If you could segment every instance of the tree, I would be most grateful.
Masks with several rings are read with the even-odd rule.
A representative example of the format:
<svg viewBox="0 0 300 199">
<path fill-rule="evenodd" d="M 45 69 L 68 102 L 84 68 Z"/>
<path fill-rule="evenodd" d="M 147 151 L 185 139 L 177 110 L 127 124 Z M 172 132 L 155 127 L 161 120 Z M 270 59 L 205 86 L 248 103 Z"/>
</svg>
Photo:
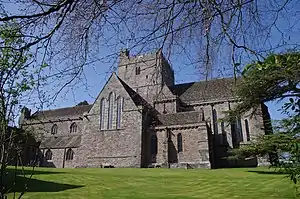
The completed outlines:
<svg viewBox="0 0 300 199">
<path fill-rule="evenodd" d="M 16 119 L 21 107 L 20 104 L 28 102 L 30 95 L 29 95 L 37 85 L 42 84 L 41 72 L 47 65 L 37 66 L 32 65 L 33 61 L 31 60 L 32 56 L 28 49 L 20 49 L 19 47 L 23 45 L 23 41 L 20 35 L 20 25 L 16 23 L 7 23 L 1 26 L 0 26 L 0 42 L 4 47 L 0 49 L 0 162 L 1 166 L 0 171 L 0 198 L 4 198 L 6 193 L 15 186 L 16 182 L 11 187 L 7 187 L 5 182 L 6 178 L 6 169 L 8 165 L 12 164 L 13 160 L 15 165 L 22 165 L 22 158 L 24 146 L 28 143 L 28 139 L 33 137 L 28 133 L 22 132 L 14 127 Z M 24 184 L 24 190 L 19 197 L 20 198 L 25 193 L 26 187 Z"/>
<path fill-rule="evenodd" d="M 297 1 L 293 0 L 269 0 L 265 1 L 251 0 L 202 0 L 198 1 L 188 0 L 162 0 L 152 1 L 142 0 L 134 1 L 112 0 L 91 0 L 83 1 L 75 0 L 52 0 L 16 1 L 12 0 L 3 2 L 3 8 L 1 13 L 0 22 L 9 22 L 14 20 L 22 25 L 22 39 L 26 42 L 19 48 L 23 49 L 34 47 L 45 54 L 48 62 L 65 63 L 71 67 L 66 67 L 60 71 L 72 71 L 70 79 L 74 76 L 79 76 L 84 65 L 102 59 L 95 56 L 99 46 L 105 49 L 106 59 L 117 55 L 120 48 L 126 46 L 137 51 L 148 51 L 154 48 L 163 48 L 168 55 L 177 53 L 186 58 L 186 62 L 202 69 L 205 73 L 209 73 L 213 70 L 225 70 L 214 65 L 215 62 L 220 63 L 218 53 L 222 55 L 222 61 L 231 62 L 235 72 L 237 72 L 241 63 L 250 59 L 261 59 L 272 51 L 288 47 L 297 49 L 300 43 L 291 36 L 292 29 L 297 37 L 297 29 L 295 24 L 299 21 Z M 10 12 L 9 8 L 10 4 L 16 4 L 16 7 L 20 7 L 20 11 Z M 60 58 L 53 59 L 58 54 Z"/>
<path fill-rule="evenodd" d="M 286 102 L 282 108 L 282 113 L 287 117 L 277 122 L 273 129 L 274 133 L 268 132 L 267 135 L 261 136 L 256 138 L 255 142 L 252 143 L 234 151 L 235 157 L 244 158 L 255 155 L 261 155 L 276 154 L 280 159 L 272 159 L 273 166 L 283 169 L 287 172 L 291 179 L 296 184 L 300 177 L 300 138 L 300 56 L 300 52 L 288 52 L 281 54 L 274 54 L 270 55 L 262 62 L 255 62 L 246 66 L 241 80 L 237 87 L 236 93 L 240 98 L 241 102 L 232 110 L 228 112 L 228 120 L 246 112 L 252 110 L 252 114 L 258 106 L 263 102 L 285 100 Z M 288 154 L 288 158 L 282 154 Z"/>
<path fill-rule="evenodd" d="M 89 103 L 85 100 L 81 102 L 76 105 L 76 106 L 89 105 Z"/>
</svg>

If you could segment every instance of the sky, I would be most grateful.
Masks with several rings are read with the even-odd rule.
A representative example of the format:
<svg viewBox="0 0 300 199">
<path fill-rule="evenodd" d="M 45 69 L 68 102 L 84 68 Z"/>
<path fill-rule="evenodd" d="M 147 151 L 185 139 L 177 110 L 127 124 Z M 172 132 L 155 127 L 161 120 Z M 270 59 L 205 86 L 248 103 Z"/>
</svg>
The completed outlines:
<svg viewBox="0 0 300 199">
<path fill-rule="evenodd" d="M 82 101 L 86 100 L 90 103 L 93 103 L 96 98 L 102 89 L 111 74 L 110 70 L 111 64 L 95 63 L 94 64 L 86 67 L 84 71 L 87 80 L 84 84 L 84 87 L 81 83 L 77 85 L 71 89 L 66 90 L 62 92 L 62 95 L 60 95 L 53 105 L 49 107 L 49 109 L 54 108 L 59 108 L 73 106 L 77 104 Z M 198 69 L 193 66 L 188 66 L 182 67 L 178 66 L 178 62 L 172 63 L 173 68 L 175 72 L 175 83 L 177 84 L 202 80 L 198 71 Z M 282 119 L 283 117 L 280 111 L 278 111 L 282 106 L 284 102 L 278 102 L 270 102 L 266 104 L 268 106 L 271 118 L 275 120 Z"/>
<path fill-rule="evenodd" d="M 90 104 L 93 103 L 96 98 L 100 92 L 113 71 L 117 72 L 111 68 L 117 69 L 117 62 L 113 64 L 109 63 L 96 62 L 90 65 L 84 67 L 84 82 L 80 82 L 72 87 L 64 90 L 61 93 L 54 103 L 50 106 L 44 108 L 47 109 L 60 108 L 73 106 L 77 104 L 82 101 L 87 100 Z M 201 79 L 201 75 L 198 68 L 193 65 L 183 65 L 181 61 L 179 61 L 175 58 L 171 58 L 170 62 L 175 73 L 175 84 L 187 83 L 188 82 L 202 81 L 205 79 Z M 283 116 L 279 110 L 282 106 L 284 102 L 275 102 L 266 103 L 269 109 L 270 114 L 272 120 L 278 120 L 283 118 Z M 100 53 L 99 56 L 103 56 Z"/>
<path fill-rule="evenodd" d="M 58 97 L 54 103 L 49 107 L 44 107 L 44 109 L 49 109 L 66 107 L 73 106 L 77 104 L 82 101 L 86 100 L 90 103 L 93 103 L 96 98 L 110 76 L 112 71 L 116 71 L 117 66 L 117 62 L 109 63 L 105 63 L 98 61 L 100 62 L 95 62 L 89 65 L 85 66 L 83 73 L 83 81 L 82 81 L 70 88 L 65 89 Z M 198 68 L 193 65 L 185 65 L 181 59 L 181 58 L 176 55 L 170 56 L 170 63 L 174 69 L 175 75 L 175 82 L 176 84 L 203 80 L 201 76 Z M 267 104 L 272 119 L 280 119 L 284 116 L 278 110 L 280 109 L 284 102 L 271 102 Z M 290 39 L 291 42 L 299 40 L 299 25 L 294 27 L 294 31 L 288 32 L 286 36 Z M 274 43 L 279 41 L 281 36 L 280 32 L 272 29 L 272 35 Z M 281 21 L 278 23 L 278 27 L 286 27 L 286 21 Z M 106 49 L 102 49 L 102 51 L 100 49 L 99 58 L 104 55 L 100 52 L 106 52 Z M 15 10 L 15 6 L 12 6 L 8 9 Z M 127 44 L 119 46 L 125 48 Z M 57 88 L 51 88 L 54 90 Z"/>
</svg>

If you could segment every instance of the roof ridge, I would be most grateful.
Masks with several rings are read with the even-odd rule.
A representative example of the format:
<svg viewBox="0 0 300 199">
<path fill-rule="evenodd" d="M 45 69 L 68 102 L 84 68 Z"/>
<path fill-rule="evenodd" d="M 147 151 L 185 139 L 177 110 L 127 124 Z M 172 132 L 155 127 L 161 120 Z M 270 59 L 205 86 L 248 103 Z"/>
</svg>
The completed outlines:
<svg viewBox="0 0 300 199">
<path fill-rule="evenodd" d="M 91 106 L 94 104 L 91 104 L 87 105 L 80 105 L 76 106 L 78 105 L 68 107 L 58 108 L 46 110 L 36 111 L 39 112 L 54 111 L 65 109 L 67 109 L 79 107 L 84 107 Z"/>
<path fill-rule="evenodd" d="M 236 77 L 238 78 L 230 77 L 225 77 L 223 78 L 216 78 L 209 80 L 205 81 L 193 82 L 175 85 L 172 87 L 174 94 L 176 94 L 182 102 L 187 104 L 197 102 L 213 101 L 221 99 L 226 99 L 231 98 L 236 96 L 233 90 L 240 81 L 242 77 Z"/>
<path fill-rule="evenodd" d="M 191 113 L 203 113 L 200 111 L 184 111 L 182 112 L 171 113 L 163 114 L 164 115 L 173 115 L 178 114 Z"/>
<path fill-rule="evenodd" d="M 159 120 L 161 124 L 159 124 L 165 126 L 174 125 L 179 125 L 192 124 L 199 123 L 203 121 L 202 112 L 196 111 L 188 111 L 186 112 L 182 112 L 167 114 L 163 114 L 158 116 L 158 120 Z M 183 116 L 182 118 L 183 114 L 185 114 L 184 117 Z"/>
<path fill-rule="evenodd" d="M 209 82 L 221 80 L 234 80 L 235 78 L 233 77 L 224 77 L 222 78 L 215 78 L 208 80 L 202 80 L 198 81 L 188 82 L 177 84 L 176 84 L 172 87 L 176 86 L 195 83 L 200 83 Z M 239 77 L 235 77 L 238 79 L 242 77 L 241 76 L 237 76 Z"/>
</svg>

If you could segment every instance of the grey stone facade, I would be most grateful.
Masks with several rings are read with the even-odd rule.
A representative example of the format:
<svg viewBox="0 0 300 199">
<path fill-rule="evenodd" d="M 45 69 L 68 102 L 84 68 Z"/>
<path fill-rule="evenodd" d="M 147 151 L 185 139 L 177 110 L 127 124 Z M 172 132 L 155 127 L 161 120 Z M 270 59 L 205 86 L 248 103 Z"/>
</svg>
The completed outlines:
<svg viewBox="0 0 300 199">
<path fill-rule="evenodd" d="M 216 79 L 208 81 L 187 83 L 176 85 L 174 81 L 174 72 L 164 57 L 161 51 L 144 55 L 130 56 L 128 50 L 120 53 L 120 59 L 117 74 L 113 73 L 92 105 L 77 106 L 68 108 L 37 112 L 33 114 L 22 114 L 20 123 L 22 128 L 34 131 L 37 138 L 40 142 L 41 155 L 39 164 L 43 166 L 62 167 L 142 167 L 196 168 L 200 167 L 213 168 L 232 166 L 257 166 L 257 160 L 230 162 L 223 158 L 229 155 L 228 150 L 250 142 L 257 136 L 265 133 L 265 121 L 270 119 L 265 104 L 252 118 L 247 114 L 238 119 L 235 124 L 228 125 L 218 121 L 224 117 L 224 111 L 228 110 L 235 106 L 238 102 L 233 93 L 234 85 L 234 79 Z"/>
</svg>

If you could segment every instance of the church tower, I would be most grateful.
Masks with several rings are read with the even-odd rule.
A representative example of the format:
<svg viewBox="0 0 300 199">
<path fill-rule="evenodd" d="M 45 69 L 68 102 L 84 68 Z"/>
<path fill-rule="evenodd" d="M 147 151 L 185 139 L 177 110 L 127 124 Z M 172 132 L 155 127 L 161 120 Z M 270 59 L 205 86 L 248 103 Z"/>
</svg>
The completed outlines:
<svg viewBox="0 0 300 199">
<path fill-rule="evenodd" d="M 121 50 L 119 63 L 118 68 L 118 76 L 147 101 L 152 104 L 157 96 L 161 91 L 164 85 L 170 86 L 174 86 L 174 72 L 168 62 L 164 57 L 161 50 L 155 51 L 157 52 L 142 55 L 132 56 L 129 55 L 129 51 L 127 49 L 122 51 Z"/>
</svg>

